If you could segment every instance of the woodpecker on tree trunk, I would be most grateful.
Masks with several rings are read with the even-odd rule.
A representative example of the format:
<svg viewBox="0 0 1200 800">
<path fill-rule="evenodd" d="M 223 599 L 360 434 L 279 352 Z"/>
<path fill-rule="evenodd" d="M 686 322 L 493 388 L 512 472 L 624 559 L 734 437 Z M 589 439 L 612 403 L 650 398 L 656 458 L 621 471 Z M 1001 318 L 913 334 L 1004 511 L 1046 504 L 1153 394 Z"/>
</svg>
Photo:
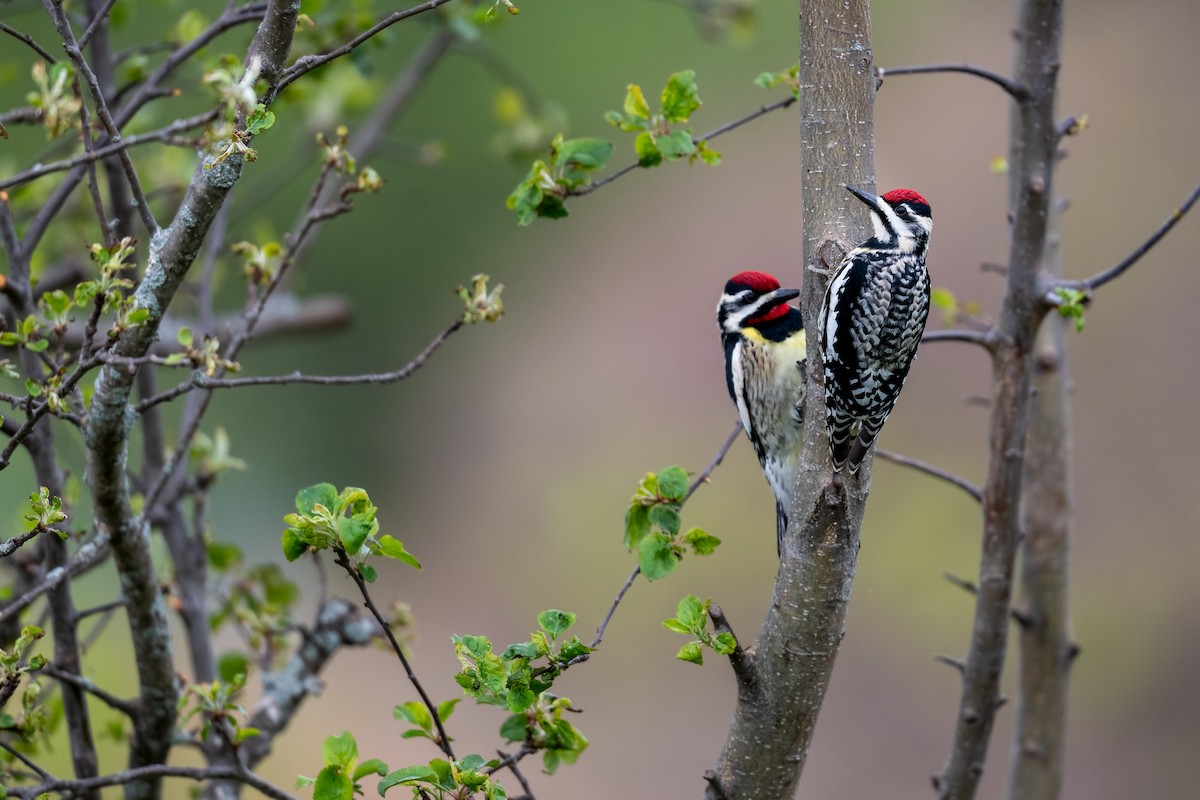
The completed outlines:
<svg viewBox="0 0 1200 800">
<path fill-rule="evenodd" d="M 930 307 L 930 281 L 925 262 L 932 227 L 931 206 L 919 193 L 909 189 L 897 189 L 878 196 L 849 186 L 845 187 L 869 207 L 875 235 L 848 253 L 835 271 L 823 299 L 820 322 L 821 348 L 824 360 L 824 388 L 827 411 L 826 422 L 834 470 L 840 470 L 848 464 L 850 472 L 856 472 L 877 437 L 897 399 L 922 336 Z"/>
<path fill-rule="evenodd" d="M 781 548 L 798 460 L 803 441 L 805 334 L 801 312 L 789 306 L 788 301 L 801 295 L 799 289 L 783 289 L 775 277 L 761 272 L 745 271 L 728 280 L 717 308 L 717 318 L 724 346 L 727 387 L 776 499 L 777 521 L 777 546 Z"/>
</svg>

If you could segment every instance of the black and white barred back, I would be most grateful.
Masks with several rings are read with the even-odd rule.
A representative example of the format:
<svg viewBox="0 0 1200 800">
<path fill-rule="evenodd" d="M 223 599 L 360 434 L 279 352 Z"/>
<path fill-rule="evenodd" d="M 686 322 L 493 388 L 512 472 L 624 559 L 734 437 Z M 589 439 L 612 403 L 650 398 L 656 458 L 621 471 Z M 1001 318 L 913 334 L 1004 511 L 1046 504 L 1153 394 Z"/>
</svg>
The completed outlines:
<svg viewBox="0 0 1200 800">
<path fill-rule="evenodd" d="M 925 261 L 932 225 L 930 205 L 917 192 L 901 189 L 878 196 L 847 187 L 870 208 L 875 235 L 846 255 L 829 284 L 822 304 L 821 325 L 827 429 L 835 470 L 847 465 L 855 473 L 881 430 L 898 397 L 922 336 L 930 307 L 930 283 Z"/>
</svg>

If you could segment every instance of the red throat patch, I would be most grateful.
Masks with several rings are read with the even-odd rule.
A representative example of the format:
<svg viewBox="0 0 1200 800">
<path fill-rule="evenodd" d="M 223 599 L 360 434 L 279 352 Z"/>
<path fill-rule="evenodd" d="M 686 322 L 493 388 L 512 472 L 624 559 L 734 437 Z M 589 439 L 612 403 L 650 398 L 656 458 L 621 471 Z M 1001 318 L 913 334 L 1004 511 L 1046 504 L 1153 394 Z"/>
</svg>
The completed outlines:
<svg viewBox="0 0 1200 800">
<path fill-rule="evenodd" d="M 922 205 L 929 206 L 928 202 L 922 195 L 915 191 L 910 189 L 901 188 L 890 191 L 881 196 L 883 200 L 893 205 L 904 202 L 917 203 Z"/>
<path fill-rule="evenodd" d="M 731 280 L 736 283 L 742 284 L 749 287 L 759 294 L 764 294 L 775 290 L 781 288 L 780 282 L 773 276 L 767 273 L 756 271 L 744 271 L 734 276 Z"/>
</svg>

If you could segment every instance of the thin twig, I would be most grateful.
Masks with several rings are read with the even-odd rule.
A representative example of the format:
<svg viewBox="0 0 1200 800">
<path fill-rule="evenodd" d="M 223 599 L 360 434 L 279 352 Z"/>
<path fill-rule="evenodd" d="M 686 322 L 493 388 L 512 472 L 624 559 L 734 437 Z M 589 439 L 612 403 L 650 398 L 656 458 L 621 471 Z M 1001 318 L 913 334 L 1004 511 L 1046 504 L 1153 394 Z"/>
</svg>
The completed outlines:
<svg viewBox="0 0 1200 800">
<path fill-rule="evenodd" d="M 52 663 L 47 663 L 42 671 L 56 680 L 73 685 L 91 694 L 113 709 L 121 712 L 131 718 L 135 717 L 138 712 L 137 704 L 131 701 L 119 698 L 98 686 L 90 679 L 59 668 Z"/>
<path fill-rule="evenodd" d="M 1127 270 L 1135 264 L 1169 232 L 1190 210 L 1200 197 L 1200 184 L 1197 184 L 1181 205 L 1177 207 L 1155 232 L 1128 256 L 1116 265 L 1079 283 L 1089 290 L 1094 290 L 1119 277 Z"/>
<path fill-rule="evenodd" d="M 694 144 L 715 139 L 724 134 L 774 111 L 787 108 L 796 103 L 798 98 L 794 95 L 772 104 L 764 105 L 755 111 L 742 117 L 724 124 L 713 130 L 699 136 L 693 137 Z M 640 167 L 640 163 L 634 162 L 618 170 L 602 179 L 576 190 L 568 191 L 566 196 L 571 197 L 585 196 L 613 182 Z"/>
<path fill-rule="evenodd" d="M 588 647 L 593 650 L 597 648 L 601 642 L 605 631 L 617 608 L 633 584 L 640 572 L 640 566 L 635 566 L 616 596 L 600 624 L 592 641 Z"/>
<path fill-rule="evenodd" d="M 973 75 L 984 79 L 1002 88 L 1015 100 L 1023 100 L 1027 95 L 1027 90 L 1015 80 L 994 71 L 975 65 L 964 63 L 936 63 L 930 64 L 883 68 L 877 68 L 876 74 L 879 81 L 890 75 L 903 75 L 937 73 L 961 73 Z"/>
<path fill-rule="evenodd" d="M 281 91 L 300 77 L 319 66 L 350 53 L 358 46 L 392 25 L 405 19 L 435 9 L 451 0 L 427 0 L 427 2 L 393 13 L 381 20 L 358 36 L 341 46 L 323 54 L 316 54 L 302 57 L 283 73 L 275 92 Z"/>
<path fill-rule="evenodd" d="M 44 531 L 37 527 L 25 533 L 14 536 L 0 543 L 0 558 L 4 558 L 10 555 L 22 546 Z"/>
<path fill-rule="evenodd" d="M 7 743 L 4 739 L 0 739 L 0 749 L 4 750 L 19 760 L 36 774 L 44 781 L 52 781 L 56 780 L 55 778 L 22 753 Z"/>
<path fill-rule="evenodd" d="M 230 767 L 193 767 L 159 764 L 130 768 L 117 773 L 80 780 L 52 780 L 33 787 L 7 788 L 8 796 L 30 800 L 44 794 L 55 793 L 63 795 L 111 786 L 117 786 L 143 780 L 164 777 L 180 777 L 200 782 L 212 780 L 232 780 L 251 786 L 273 800 L 297 800 L 294 796 L 279 788 L 249 770 Z"/>
<path fill-rule="evenodd" d="M 161 403 L 169 401 L 198 388 L 209 390 L 238 388 L 252 386 L 299 384 L 311 384 L 327 386 L 336 386 L 370 384 L 388 384 L 405 380 L 422 367 L 450 336 L 463 327 L 464 321 L 460 318 L 436 336 L 421 352 L 403 367 L 392 372 L 355 375 L 334 376 L 307 375 L 298 371 L 288 375 L 258 376 L 230 379 L 209 378 L 201 371 L 194 372 L 190 379 L 172 388 L 138 403 L 135 409 L 139 414 Z"/>
<path fill-rule="evenodd" d="M 926 331 L 922 337 L 922 343 L 931 342 L 963 342 L 978 345 L 990 350 L 994 349 L 995 344 L 993 334 L 989 331 L 957 330 L 938 330 Z"/>
<path fill-rule="evenodd" d="M 79 74 L 83 76 L 95 105 L 97 115 L 114 143 L 121 142 L 120 130 L 110 111 L 96 75 L 81 50 L 76 40 L 68 18 L 60 0 L 43 0 L 58 32 L 64 39 L 64 48 Z M 138 211 L 148 232 L 152 237 L 159 229 L 159 225 L 150 208 L 134 165 L 126 149 L 121 149 L 118 154 L 131 191 L 138 206 Z"/>
<path fill-rule="evenodd" d="M 132 147 L 153 142 L 160 142 L 170 139 L 183 132 L 206 124 L 216 118 L 221 110 L 219 106 L 197 115 L 179 120 L 161 129 L 126 137 L 117 142 L 111 142 L 69 158 L 37 166 L 0 181 L 0 189 L 6 189 L 23 184 L 48 174 L 67 170 L 79 165 L 102 159 Z"/>
<path fill-rule="evenodd" d="M 967 493 L 977 502 L 982 502 L 983 496 L 982 489 L 966 480 L 954 474 L 919 460 L 886 450 L 876 449 L 876 456 L 899 465 L 909 467 L 946 482 L 957 487 Z"/>
<path fill-rule="evenodd" d="M 363 598 L 365 607 L 370 611 L 380 625 L 402 665 L 410 682 L 416 690 L 431 716 L 438 732 L 438 745 L 451 761 L 456 760 L 449 737 L 445 729 L 436 705 L 432 701 L 414 672 L 410 663 L 388 622 L 384 618 L 371 597 L 366 584 L 357 567 L 351 563 L 344 549 L 337 547 L 335 560 L 350 576 L 356 584 Z"/>
<path fill-rule="evenodd" d="M 30 35 L 23 33 L 0 21 L 0 32 L 6 33 L 24 43 L 32 49 L 42 58 L 52 65 L 57 62 L 53 55 L 34 40 Z"/>
<path fill-rule="evenodd" d="M 105 4 L 99 9 L 93 18 L 89 23 L 83 34 L 78 38 L 78 44 L 80 48 L 85 47 L 95 33 L 106 20 L 110 11 L 116 0 L 106 0 Z"/>
<path fill-rule="evenodd" d="M 528 800 L 537 800 L 527 780 L 516 763 L 521 759 L 519 757 L 515 758 L 501 750 L 497 750 L 497 754 L 501 757 L 501 762 L 515 777 L 523 789 Z M 533 752 L 532 747 L 528 751 Z"/>
</svg>

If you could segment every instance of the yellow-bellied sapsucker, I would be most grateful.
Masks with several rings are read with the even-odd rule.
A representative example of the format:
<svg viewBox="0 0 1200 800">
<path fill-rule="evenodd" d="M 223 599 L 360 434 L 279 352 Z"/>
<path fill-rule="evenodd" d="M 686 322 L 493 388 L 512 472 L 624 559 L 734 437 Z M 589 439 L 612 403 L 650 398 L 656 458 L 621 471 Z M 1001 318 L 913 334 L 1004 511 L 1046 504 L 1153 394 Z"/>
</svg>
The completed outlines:
<svg viewBox="0 0 1200 800">
<path fill-rule="evenodd" d="M 826 424 L 835 471 L 848 464 L 851 472 L 856 471 L 884 424 L 900 392 L 924 330 L 930 306 L 930 283 L 925 261 L 932 227 L 931 206 L 918 192 L 898 188 L 880 196 L 846 186 L 869 207 L 875 235 L 848 253 L 835 271 L 823 300 L 820 323 L 821 346 L 824 360 L 824 388 L 827 411 Z"/>
<path fill-rule="evenodd" d="M 717 308 L 717 318 L 724 346 L 727 387 L 776 499 L 778 545 L 786 531 L 793 481 L 803 438 L 805 335 L 801 313 L 788 305 L 788 301 L 799 296 L 798 289 L 782 289 L 777 278 L 763 272 L 745 271 L 728 280 Z"/>
</svg>

